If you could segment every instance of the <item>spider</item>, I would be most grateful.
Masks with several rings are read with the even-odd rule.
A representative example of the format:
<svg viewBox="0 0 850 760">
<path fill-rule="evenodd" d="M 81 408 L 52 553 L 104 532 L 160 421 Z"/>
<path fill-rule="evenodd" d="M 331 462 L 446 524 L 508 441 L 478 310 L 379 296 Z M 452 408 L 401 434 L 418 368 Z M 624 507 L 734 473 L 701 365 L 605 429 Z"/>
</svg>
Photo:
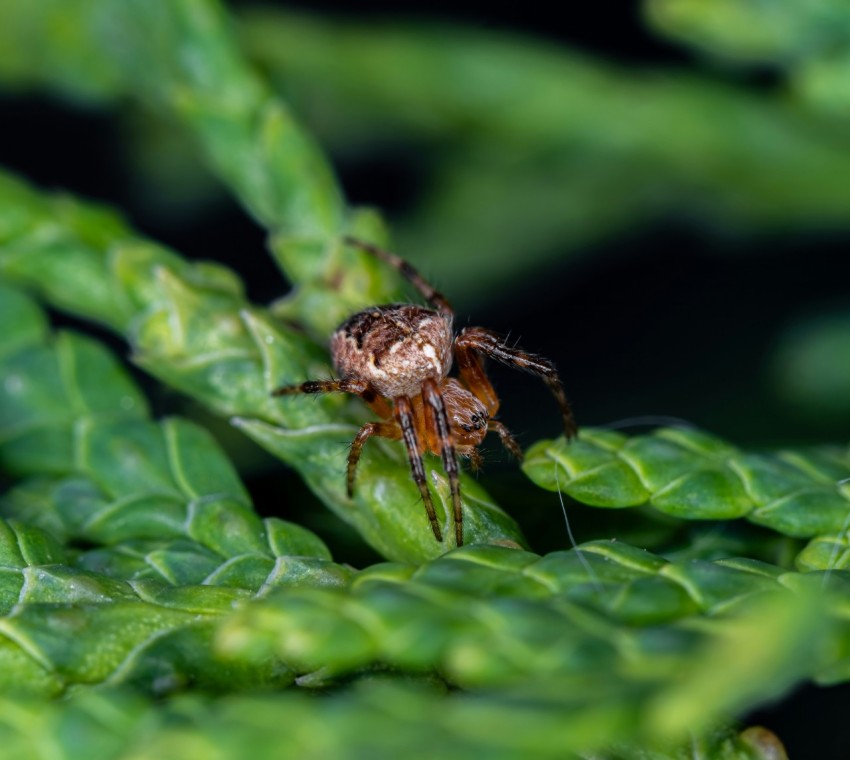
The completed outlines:
<svg viewBox="0 0 850 760">
<path fill-rule="evenodd" d="M 436 541 L 444 541 L 426 479 L 422 455 L 427 451 L 439 455 L 449 480 L 457 547 L 463 545 L 463 522 L 457 455 L 468 458 L 476 470 L 481 460 L 478 448 L 488 432 L 496 432 L 505 448 L 519 460 L 523 453 L 506 427 L 494 418 L 501 404 L 485 372 L 482 359 L 487 357 L 542 378 L 559 404 L 567 440 L 576 436 L 577 428 L 554 364 L 549 360 L 506 344 L 505 338 L 481 327 L 466 327 L 455 337 L 452 329 L 454 313 L 447 299 L 423 279 L 417 270 L 395 254 L 351 237 L 344 237 L 344 243 L 362 249 L 399 271 L 419 292 L 432 308 L 411 304 L 379 305 L 354 314 L 339 326 L 330 340 L 330 350 L 339 379 L 313 380 L 278 388 L 271 393 L 275 396 L 337 392 L 359 395 L 381 419 L 362 425 L 351 445 L 347 463 L 347 492 L 350 499 L 353 495 L 356 470 L 364 444 L 373 436 L 404 441 L 412 474 L 420 493 Z M 457 363 L 459 377 L 448 377 L 454 357 Z"/>
</svg>

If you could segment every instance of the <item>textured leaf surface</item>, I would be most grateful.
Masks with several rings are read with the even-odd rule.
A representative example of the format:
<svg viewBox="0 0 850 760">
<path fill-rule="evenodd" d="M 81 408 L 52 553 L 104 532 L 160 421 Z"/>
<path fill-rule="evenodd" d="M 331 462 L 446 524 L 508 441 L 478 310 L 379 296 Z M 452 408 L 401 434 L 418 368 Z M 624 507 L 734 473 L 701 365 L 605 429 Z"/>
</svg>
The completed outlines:
<svg viewBox="0 0 850 760">
<path fill-rule="evenodd" d="M 126 334 L 134 349 L 136 362 L 158 378 L 226 416 L 238 416 L 237 425 L 266 448 L 300 471 L 313 489 L 341 518 L 354 524 L 373 546 L 390 559 L 419 560 L 437 555 L 446 548 L 434 540 L 403 456 L 380 446 L 367 446 L 354 500 L 345 495 L 345 446 L 355 435 L 354 414 L 342 410 L 341 399 L 271 398 L 271 391 L 280 384 L 326 375 L 328 359 L 303 334 L 276 321 L 267 313 L 245 303 L 233 274 L 217 265 L 188 264 L 169 252 L 136 237 L 108 213 L 70 200 L 62 203 L 68 225 L 54 219 L 55 199 L 45 198 L 7 176 L 0 192 L 12 209 L 23 207 L 31 232 L 0 240 L 0 275 L 36 290 L 45 299 L 75 313 L 100 319 Z M 46 348 L 33 351 L 41 365 L 15 368 L 34 377 L 9 403 L 9 434 L 26 422 L 26 395 L 31 392 L 51 397 L 41 415 L 69 418 L 80 405 L 63 410 L 69 396 Z M 467 534 L 469 542 L 523 541 L 516 524 L 469 478 L 464 477 Z M 61 434 L 52 427 L 39 427 L 36 420 L 29 423 L 34 433 L 8 450 L 11 466 L 25 469 L 28 457 L 58 457 L 49 472 L 59 472 L 73 454 L 70 428 Z M 84 443 L 85 456 L 114 457 L 129 486 L 134 478 L 131 450 L 119 451 L 110 444 L 108 427 L 90 429 L 69 421 Z M 153 447 L 161 452 L 159 469 L 181 472 L 192 460 L 168 463 L 168 439 L 180 435 L 178 427 L 159 441 L 147 422 L 138 427 L 131 448 Z M 78 379 L 70 391 L 79 394 L 80 383 L 90 383 L 86 392 L 99 403 L 134 404 L 134 397 L 117 389 L 110 395 L 103 390 L 103 370 Z M 450 497 L 442 477 L 434 475 L 436 507 L 445 526 L 450 525 Z M 59 226 L 67 247 L 60 258 L 41 242 L 47 237 L 43 230 Z M 79 338 L 69 338 L 68 362 L 73 370 L 74 351 L 99 352 Z M 89 279 L 72 279 L 65 275 L 79 260 Z M 43 436 L 52 436 L 51 446 L 43 446 Z M 89 287 L 92 280 L 102 283 L 102 289 Z M 171 487 L 163 482 L 162 494 Z"/>
<path fill-rule="evenodd" d="M 466 547 L 422 566 L 384 565 L 334 580 L 298 570 L 266 597 L 247 604 L 246 591 L 210 586 L 173 589 L 149 582 L 126 583 L 56 565 L 20 568 L 39 577 L 0 624 L 5 660 L 3 690 L 58 694 L 72 684 L 129 682 L 159 693 L 193 682 L 209 690 L 291 683 L 314 689 L 354 674 L 381 673 L 388 667 L 426 676 L 425 681 L 470 688 L 477 694 L 435 704 L 436 694 L 423 695 L 373 718 L 377 733 L 406 724 L 416 705 L 434 705 L 413 723 L 412 731 L 435 725 L 483 748 L 499 740 L 531 752 L 607 746 L 614 732 L 622 741 L 680 741 L 688 731 L 706 729 L 730 712 L 781 693 L 800 678 L 845 672 L 849 574 L 834 572 L 829 587 L 842 596 L 823 596 L 810 578 L 749 560 L 674 563 L 622 544 L 602 542 L 582 547 L 583 559 L 575 550 L 543 556 L 493 547 Z M 342 700 L 340 709 L 359 704 L 357 695 Z M 314 705 L 307 714 L 318 720 L 326 713 Z M 766 642 L 764 628 L 782 632 Z M 487 724 L 468 723 L 474 713 Z M 807 659 L 791 656 L 805 648 Z M 309 731 L 302 740 L 313 746 Z"/>
<path fill-rule="evenodd" d="M 666 428 L 647 435 L 629 437 L 611 431 L 583 430 L 580 439 L 569 444 L 562 439 L 538 442 L 529 451 L 523 469 L 535 483 L 550 490 L 561 490 L 579 501 L 594 506 L 613 508 L 629 507 L 649 503 L 658 510 L 679 518 L 720 520 L 742 517 L 790 536 L 811 537 L 846 530 L 850 515 L 850 490 L 844 481 L 850 474 L 850 455 L 838 448 L 807 451 L 781 451 L 771 454 L 746 453 L 719 439 L 697 430 Z"/>
<path fill-rule="evenodd" d="M 163 577 L 183 577 L 172 564 L 182 547 L 185 561 L 193 566 L 190 582 L 200 582 L 219 565 L 239 559 L 264 567 L 261 584 L 274 567 L 276 551 L 328 557 L 320 540 L 301 528 L 273 520 L 264 522 L 256 515 L 241 481 L 210 435 L 194 424 L 175 418 L 156 423 L 147 419 L 147 405 L 120 365 L 96 342 L 71 333 L 61 333 L 52 339 L 43 328 L 43 316 L 29 299 L 3 286 L 0 295 L 7 316 L 22 327 L 19 339 L 0 350 L 0 371 L 5 379 L 0 396 L 0 461 L 6 470 L 33 477 L 2 497 L 3 512 L 43 527 L 61 540 L 72 539 L 129 549 L 146 558 L 147 571 L 155 566 L 150 557 L 166 550 L 172 561 Z"/>
<path fill-rule="evenodd" d="M 357 574 L 348 587 L 277 592 L 237 613 L 221 631 L 223 649 L 256 657 L 273 651 L 300 673 L 312 673 L 321 666 L 323 677 L 380 663 L 415 669 L 435 667 L 451 682 L 462 686 L 506 685 L 531 676 L 578 678 L 582 683 L 618 666 L 617 657 L 626 657 L 646 675 L 678 665 L 664 661 L 658 646 L 664 641 L 668 657 L 688 659 L 700 645 L 695 625 L 657 627 L 699 616 L 722 618 L 731 613 L 746 615 L 762 605 L 769 607 L 777 594 L 793 607 L 787 587 L 816 590 L 817 580 L 751 560 L 689 561 L 672 563 L 656 555 L 616 542 L 594 542 L 573 550 L 543 556 L 495 547 L 465 547 L 420 567 L 378 565 Z M 850 575 L 833 572 L 832 582 L 840 593 L 847 589 Z M 834 600 L 832 610 L 838 617 L 847 615 L 846 603 Z M 723 637 L 723 626 L 701 628 Z M 822 619 L 810 631 L 825 629 Z"/>
<path fill-rule="evenodd" d="M 10 528 L 8 565 L 2 578 L 8 613 L 0 622 L 7 689 L 54 695 L 83 684 L 131 683 L 156 692 L 170 692 L 191 682 L 210 690 L 297 683 L 315 688 L 361 671 L 390 665 L 408 672 L 436 673 L 455 686 L 496 691 L 489 698 L 516 700 L 530 681 L 569 697 L 523 717 L 546 729 L 550 710 L 571 727 L 575 747 L 607 743 L 615 725 L 620 736 L 639 738 L 634 726 L 650 726 L 651 737 L 678 737 L 685 728 L 701 727 L 782 691 L 806 675 L 837 682 L 847 677 L 841 604 L 831 600 L 823 611 L 801 576 L 749 561 L 676 563 L 609 541 L 542 558 L 514 550 L 474 547 L 423 566 L 378 566 L 358 575 L 323 560 L 273 558 L 268 547 L 287 544 L 285 527 L 267 521 L 265 539 L 235 476 L 208 440 L 176 421 L 156 425 L 139 416 L 120 423 L 100 420 L 124 394 L 102 393 L 105 404 L 75 406 L 81 428 L 108 431 L 103 446 L 93 434 L 79 451 L 62 435 L 52 456 L 17 465 L 30 479 L 6 496 L 7 512 L 68 537 L 98 541 L 104 547 L 64 556 L 39 530 Z M 102 349 L 99 376 L 61 372 L 62 384 L 50 373 L 19 373 L 20 382 L 47 399 L 87 398 L 86 382 L 115 382 L 128 394 L 135 391 Z M 26 300 L 12 294 L 31 337 L 4 352 L 5 363 L 37 350 L 50 359 L 57 352 L 37 310 Z M 174 501 L 178 510 L 174 519 L 159 505 L 151 516 L 136 519 L 132 502 L 104 509 L 98 499 L 115 491 Z M 228 502 L 212 511 L 212 523 L 194 524 L 182 504 L 204 501 L 209 491 Z M 706 437 L 694 437 L 690 447 L 715 457 L 729 454 L 730 447 Z M 3 396 L 4 419 L 17 419 L 20 395 Z M 766 650 L 761 632 L 765 625 L 786 631 Z M 730 651 L 740 653 L 743 663 L 732 671 L 710 664 L 729 661 Z M 234 613 L 257 591 L 267 598 Z M 802 647 L 813 654 L 803 662 L 788 655 Z M 690 672 L 677 687 L 664 674 Z M 1 451 L 13 453 L 20 439 L 10 436 Z M 560 735 L 537 733 L 543 747 Z M 845 574 L 833 572 L 831 584 L 846 583 Z M 707 617 L 715 626 L 693 626 Z M 529 742 L 517 727 L 516 742 Z"/>
</svg>

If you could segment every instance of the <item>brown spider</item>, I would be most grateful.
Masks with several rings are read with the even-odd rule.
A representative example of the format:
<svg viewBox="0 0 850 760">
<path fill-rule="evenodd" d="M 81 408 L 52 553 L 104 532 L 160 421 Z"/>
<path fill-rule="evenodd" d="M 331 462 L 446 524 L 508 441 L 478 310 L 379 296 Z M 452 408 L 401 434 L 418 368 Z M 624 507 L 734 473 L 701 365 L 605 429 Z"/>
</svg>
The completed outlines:
<svg viewBox="0 0 850 760">
<path fill-rule="evenodd" d="M 457 546 L 463 545 L 463 525 L 457 455 L 470 458 L 476 470 L 481 460 L 477 448 L 490 430 L 497 433 L 506 449 L 520 460 L 523 452 L 504 425 L 493 418 L 501 404 L 484 370 L 482 356 L 538 376 L 548 385 L 560 407 L 567 439 L 574 437 L 577 429 L 558 375 L 552 361 L 507 345 L 504 339 L 490 331 L 479 327 L 464 328 L 457 337 L 453 337 L 453 311 L 447 299 L 428 284 L 412 266 L 394 254 L 347 236 L 343 242 L 365 250 L 396 269 L 413 284 L 433 309 L 411 304 L 393 304 L 373 307 L 353 315 L 337 329 L 330 340 L 331 355 L 340 379 L 311 381 L 275 389 L 273 396 L 335 392 L 358 394 L 382 420 L 363 424 L 351 445 L 347 467 L 347 493 L 352 497 L 356 468 L 365 442 L 372 436 L 404 441 L 414 481 L 418 486 L 436 541 L 443 541 L 427 482 L 422 456 L 427 451 L 440 455 L 450 483 Z M 459 369 L 459 378 L 448 377 L 454 353 Z"/>
</svg>

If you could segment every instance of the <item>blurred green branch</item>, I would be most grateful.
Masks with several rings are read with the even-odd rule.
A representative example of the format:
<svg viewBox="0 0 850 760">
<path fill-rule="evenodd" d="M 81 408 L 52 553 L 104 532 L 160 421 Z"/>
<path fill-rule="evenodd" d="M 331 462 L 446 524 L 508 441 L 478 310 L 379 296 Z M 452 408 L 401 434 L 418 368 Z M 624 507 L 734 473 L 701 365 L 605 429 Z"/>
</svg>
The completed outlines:
<svg viewBox="0 0 850 760">
<path fill-rule="evenodd" d="M 125 760 L 176 760 L 190 756 L 232 760 L 249 755 L 257 760 L 275 760 L 283 755 L 302 755 L 315 747 L 315 737 L 321 737 L 322 751 L 333 757 L 396 756 L 423 758 L 435 756 L 458 760 L 481 754 L 496 760 L 509 760 L 517 756 L 587 760 L 630 760 L 637 757 L 655 760 L 681 760 L 698 756 L 700 760 L 780 760 L 784 756 L 773 735 L 763 729 L 741 732 L 721 730 L 688 740 L 687 744 L 641 749 L 625 744 L 588 754 L 572 752 L 584 736 L 595 731 L 597 725 L 565 718 L 560 707 L 516 697 L 458 694 L 447 695 L 430 685 L 379 681 L 360 684 L 352 692 L 319 700 L 299 694 L 236 696 L 218 699 L 198 694 L 159 704 L 116 690 L 80 694 L 51 705 L 22 698 L 0 700 L 0 738 L 11 757 L 32 758 L 67 752 L 62 736 L 73 731 L 80 757 L 121 758 Z M 482 716 L 493 716 L 494 721 L 482 721 Z"/>
<path fill-rule="evenodd" d="M 803 228 L 845 229 L 850 221 L 850 205 L 842 184 L 835 181 L 850 170 L 850 145 L 846 131 L 799 103 L 680 71 L 628 69 L 532 41 L 455 28 L 349 23 L 261 8 L 245 11 L 240 28 L 245 47 L 326 143 L 343 153 L 357 153 L 381 141 L 404 142 L 430 154 L 424 196 L 397 226 L 401 245 L 453 282 L 462 282 L 465 296 L 480 299 L 521 272 L 574 253 L 623 230 L 673 213 L 720 228 L 774 233 Z M 762 29 L 756 22 L 741 28 Z"/>
<path fill-rule="evenodd" d="M 387 299 L 395 290 L 390 276 L 383 269 L 358 266 L 362 254 L 344 249 L 339 238 L 347 231 L 380 239 L 385 233 L 374 212 L 348 212 L 331 170 L 312 138 L 300 128 L 283 101 L 276 97 L 239 55 L 225 11 L 215 0 L 184 0 L 172 4 L 139 0 L 46 0 L 36 4 L 14 0 L 4 7 L 4 22 L 0 36 L 0 78 L 15 86 L 40 86 L 74 97 L 140 102 L 159 116 L 182 126 L 204 159 L 253 216 L 270 231 L 271 252 L 297 290 L 279 309 L 282 314 L 306 324 L 322 338 L 357 308 Z M 31 66 L 34 49 L 51 48 L 55 35 L 63 40 L 54 50 L 62 55 L 63 65 Z M 102 77 L 88 76 L 98 66 L 105 71 Z M 67 37 L 62 31 L 70 26 L 75 32 Z"/>
</svg>

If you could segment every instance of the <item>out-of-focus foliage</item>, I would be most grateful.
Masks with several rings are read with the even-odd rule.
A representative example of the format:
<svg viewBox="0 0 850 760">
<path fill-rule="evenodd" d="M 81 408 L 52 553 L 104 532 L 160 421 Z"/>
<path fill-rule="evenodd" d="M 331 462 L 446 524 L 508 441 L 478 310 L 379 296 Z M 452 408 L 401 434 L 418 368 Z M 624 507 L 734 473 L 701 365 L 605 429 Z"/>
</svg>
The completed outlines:
<svg viewBox="0 0 850 760">
<path fill-rule="evenodd" d="M 837 312 L 806 320 L 789 329 L 775 355 L 773 368 L 777 394 L 802 418 L 828 419 L 839 429 L 846 429 L 850 423 L 850 312 Z"/>
<path fill-rule="evenodd" d="M 316 751 L 317 737 L 321 737 L 319 754 L 336 757 L 393 757 L 429 758 L 437 755 L 455 760 L 481 755 L 499 760 L 525 756 L 597 760 L 785 760 L 785 751 L 770 732 L 756 728 L 739 733 L 721 730 L 689 741 L 687 745 L 642 750 L 626 745 L 603 752 L 576 754 L 569 749 L 575 736 L 583 733 L 585 726 L 563 719 L 560 709 L 547 710 L 545 705 L 530 705 L 522 696 L 448 695 L 430 685 L 379 680 L 360 684 L 346 696 L 334 695 L 321 700 L 298 694 L 228 697 L 215 700 L 201 694 L 158 705 L 116 690 L 79 694 L 61 703 L 46 706 L 41 702 L 17 698 L 0 700 L 0 734 L 8 757 L 125 758 L 129 760 L 179 760 L 192 756 L 229 760 L 247 756 L 263 760 L 289 755 L 309 756 Z M 70 754 L 62 736 L 74 731 L 76 751 Z M 533 731 L 533 744 L 520 740 Z M 482 725 L 484 714 L 497 719 Z"/>
<path fill-rule="evenodd" d="M 711 59 L 729 66 L 743 65 L 769 68 L 781 75 L 784 84 L 782 96 L 798 110 L 819 117 L 820 140 L 831 145 L 838 132 L 846 136 L 850 121 L 850 9 L 841 0 L 820 0 L 802 3 L 785 0 L 770 2 L 723 0 L 650 0 L 646 5 L 648 19 L 663 32 L 690 44 Z M 778 393 L 802 418 L 831 420 L 833 430 L 847 429 L 850 388 L 850 321 L 845 311 L 826 309 L 819 315 L 794 315 L 798 322 L 789 328 L 776 353 L 774 364 Z M 823 183 L 837 191 L 845 192 L 845 175 L 840 171 L 825 173 Z"/>
<path fill-rule="evenodd" d="M 850 87 L 847 83 L 847 75 L 850 70 L 850 18 L 846 4 L 838 0 L 818 0 L 802 3 L 789 0 L 767 3 L 755 1 L 716 0 L 706 3 L 695 0 L 648 0 L 648 18 L 663 32 L 686 42 L 710 56 L 732 63 L 775 67 L 787 77 L 792 92 L 806 106 L 843 120 L 850 116 Z"/>
<path fill-rule="evenodd" d="M 850 31 L 847 26 L 846 7 L 835 0 L 819 0 L 803 3 L 780 0 L 770 3 L 748 0 L 737 2 L 730 0 L 717 0 L 707 3 L 696 0 L 648 0 L 645 5 L 648 19 L 667 34 L 685 40 L 692 46 L 742 62 L 772 63 L 789 69 L 830 49 L 834 50 L 850 41 Z"/>
<path fill-rule="evenodd" d="M 680 72 L 634 70 L 545 46 L 468 30 L 338 23 L 262 9 L 245 12 L 241 29 L 248 50 L 324 138 L 343 152 L 357 152 L 378 139 L 408 139 L 421 150 L 433 149 L 426 195 L 397 230 L 404 249 L 429 260 L 449 279 L 463 281 L 466 298 L 484 298 L 495 286 L 548 258 L 588 249 L 588 244 L 665 214 L 679 213 L 722 229 L 785 231 L 795 228 L 847 228 L 850 222 L 847 192 L 840 181 L 850 156 L 847 131 L 833 128 L 819 114 L 773 96 Z M 720 6 L 755 16 L 770 3 L 682 3 L 707 18 Z M 724 21 L 721 29 L 755 35 L 766 28 L 763 18 L 744 25 Z M 773 10 L 791 39 L 800 39 L 794 17 L 806 11 L 786 12 Z"/>
<path fill-rule="evenodd" d="M 756 728 L 739 733 L 730 721 L 808 679 L 831 685 L 850 681 L 850 486 L 847 448 L 754 453 L 695 430 L 664 429 L 643 437 L 586 429 L 576 442 L 541 441 L 530 448 L 524 470 L 538 484 L 599 508 L 651 505 L 667 522 L 748 520 L 768 530 L 737 544 L 747 556 L 699 556 L 712 524 L 655 553 L 614 539 L 542 556 L 523 549 L 521 498 L 503 512 L 470 477 L 463 480 L 468 546 L 450 553 L 433 540 L 399 446 L 377 442 L 366 449 L 353 501 L 344 494 L 345 446 L 364 417 L 360 406 L 340 399 L 270 398 L 274 386 L 324 374 L 328 359 L 320 343 L 340 320 L 365 305 L 401 297 L 393 274 L 341 241 L 349 233 L 380 241 L 387 235 L 376 213 L 349 208 L 317 143 L 278 94 L 284 92 L 322 140 L 351 153 L 389 135 L 420 143 L 434 158 L 429 192 L 401 224 L 406 250 L 435 250 L 431 265 L 479 296 L 552 255 L 673 211 L 742 231 L 848 226 L 850 197 L 834 176 L 850 176 L 850 151 L 837 84 L 850 12 L 826 2 L 792 10 L 790 4 L 653 2 L 652 22 L 716 56 L 777 66 L 794 84 L 795 100 L 693 75 L 633 71 L 514 39 L 445 28 L 378 28 L 248 10 L 238 22 L 215 0 L 7 0 L 0 8 L 0 83 L 13 90 L 39 89 L 134 116 L 149 161 L 158 160 L 157 145 L 188 146 L 177 166 L 189 174 L 202 164 L 268 232 L 270 253 L 296 290 L 268 310 L 248 303 L 237 275 L 221 265 L 191 261 L 137 234 L 112 211 L 68 196 L 41 192 L 3 170 L 0 180 L 0 461 L 0 741 L 11 758 L 120 758 L 414 755 L 410 747 L 447 757 L 681 758 L 774 760 L 785 755 L 774 735 Z M 52 332 L 40 303 L 100 324 L 128 340 L 134 365 L 222 417 L 298 471 L 317 495 L 390 561 L 357 572 L 306 528 L 277 518 L 261 518 L 228 458 L 206 431 L 184 418 L 151 419 L 146 399 L 118 361 L 99 343 L 74 331 Z M 789 343 L 783 365 L 787 391 L 837 409 L 844 365 L 829 361 L 846 328 Z M 791 561 L 759 562 L 771 531 L 808 541 Z M 447 529 L 447 480 L 437 466 L 428 473 Z"/>
</svg>

